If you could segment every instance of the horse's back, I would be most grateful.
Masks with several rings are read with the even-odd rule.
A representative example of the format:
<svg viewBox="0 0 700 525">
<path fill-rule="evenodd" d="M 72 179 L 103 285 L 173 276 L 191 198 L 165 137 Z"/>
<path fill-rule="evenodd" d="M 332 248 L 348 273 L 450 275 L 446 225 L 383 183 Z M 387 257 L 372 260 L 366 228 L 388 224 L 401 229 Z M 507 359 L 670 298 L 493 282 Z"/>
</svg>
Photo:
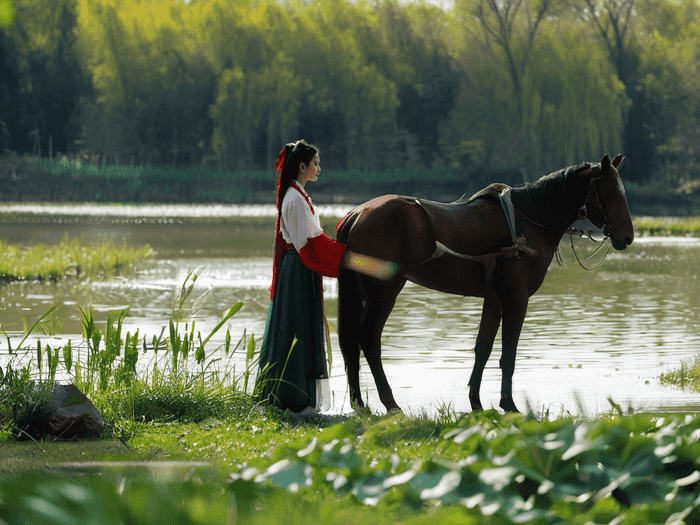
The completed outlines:
<svg viewBox="0 0 700 525">
<path fill-rule="evenodd" d="M 423 260 L 431 255 L 435 245 L 429 218 L 417 198 L 397 195 L 386 195 L 374 199 L 355 208 L 338 223 L 338 240 L 348 245 L 351 250 L 391 261 L 405 267 L 417 260 Z"/>
<path fill-rule="evenodd" d="M 427 261 L 435 253 L 437 241 L 458 253 L 477 256 L 496 252 L 512 243 L 506 221 L 493 184 L 473 199 L 463 199 L 450 203 L 445 203 L 398 195 L 385 195 L 358 206 L 346 215 L 338 224 L 338 240 L 348 245 L 351 250 L 389 260 L 405 268 Z"/>
</svg>

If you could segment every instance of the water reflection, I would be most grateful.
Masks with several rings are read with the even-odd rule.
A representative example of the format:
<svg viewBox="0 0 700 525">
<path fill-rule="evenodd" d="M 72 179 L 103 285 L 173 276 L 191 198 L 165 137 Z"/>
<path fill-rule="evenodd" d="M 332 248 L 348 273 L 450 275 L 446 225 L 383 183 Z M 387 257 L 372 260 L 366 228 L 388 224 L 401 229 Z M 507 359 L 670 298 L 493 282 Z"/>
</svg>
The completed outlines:
<svg viewBox="0 0 700 525">
<path fill-rule="evenodd" d="M 623 407 L 641 411 L 697 410 L 700 406 L 700 395 L 658 385 L 658 374 L 700 351 L 700 299 L 700 285 L 695 268 L 700 251 L 698 239 L 639 238 L 624 252 L 611 253 L 602 268 L 588 273 L 576 265 L 552 266 L 541 290 L 531 300 L 520 343 L 514 379 L 514 397 L 517 405 L 553 415 L 583 413 L 590 415 L 610 410 L 609 396 Z M 128 241 L 148 239 L 160 254 L 156 259 L 140 265 L 133 274 L 98 280 L 65 281 L 57 284 L 17 283 L 0 286 L 0 318 L 6 330 L 22 331 L 22 316 L 32 321 L 54 304 L 60 305 L 63 338 L 78 340 L 81 329 L 77 304 L 92 304 L 98 320 L 104 322 L 108 311 L 129 306 L 131 311 L 123 330 L 156 336 L 169 319 L 176 293 L 189 271 L 202 268 L 193 297 L 211 289 L 208 304 L 195 317 L 198 329 L 206 335 L 229 306 L 241 300 L 245 306 L 224 328 L 214 345 L 221 345 L 227 327 L 236 340 L 244 330 L 262 337 L 269 301 L 268 288 L 271 277 L 269 220 L 228 219 L 218 221 L 160 225 L 127 223 Z M 398 403 L 409 412 L 434 411 L 443 406 L 468 412 L 467 383 L 473 362 L 472 350 L 481 314 L 481 300 L 442 294 L 409 284 L 401 295 L 384 332 L 383 353 L 386 371 Z M 485 374 L 481 397 L 486 406 L 497 406 L 500 395 L 500 334 Z M 334 356 L 331 384 L 335 411 L 349 411 L 346 381 L 336 335 L 332 336 Z M 361 368 L 362 390 L 374 410 L 383 411 L 367 365 Z M 337 310 L 337 282 L 325 279 L 327 316 L 334 324 Z M 43 226 L 29 224 L 23 238 L 40 237 Z M 56 235 L 83 234 L 91 228 L 86 223 L 83 227 L 56 231 Z M 0 340 L 0 361 L 6 357 L 7 344 Z M 568 245 L 561 245 L 565 259 L 573 261 Z M 3 226 L 10 231 L 18 225 L 9 220 Z M 242 357 L 232 362 L 240 370 L 244 365 Z"/>
</svg>

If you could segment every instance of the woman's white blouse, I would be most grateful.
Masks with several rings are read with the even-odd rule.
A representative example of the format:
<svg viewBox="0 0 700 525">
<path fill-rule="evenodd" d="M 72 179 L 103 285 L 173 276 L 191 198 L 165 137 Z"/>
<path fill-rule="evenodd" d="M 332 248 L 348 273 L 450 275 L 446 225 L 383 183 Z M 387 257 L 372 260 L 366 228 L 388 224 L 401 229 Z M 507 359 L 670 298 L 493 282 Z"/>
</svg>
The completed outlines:
<svg viewBox="0 0 700 525">
<path fill-rule="evenodd" d="M 306 244 L 308 239 L 317 237 L 323 233 L 318 213 L 313 214 L 304 196 L 298 191 L 290 187 L 285 194 L 282 205 L 281 212 L 280 231 L 285 241 L 294 245 L 295 249 L 299 252 Z M 302 187 L 293 182 L 304 194 L 308 196 Z"/>
</svg>

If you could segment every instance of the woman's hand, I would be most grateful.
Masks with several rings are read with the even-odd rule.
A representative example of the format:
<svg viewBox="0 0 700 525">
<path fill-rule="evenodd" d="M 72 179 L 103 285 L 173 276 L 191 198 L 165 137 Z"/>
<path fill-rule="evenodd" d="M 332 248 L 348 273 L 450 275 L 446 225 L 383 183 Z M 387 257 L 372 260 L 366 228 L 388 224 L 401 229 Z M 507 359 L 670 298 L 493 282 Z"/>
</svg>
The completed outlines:
<svg viewBox="0 0 700 525">
<path fill-rule="evenodd" d="M 394 263 L 369 256 L 355 253 L 347 249 L 341 261 L 341 267 L 349 269 L 368 276 L 383 280 L 389 280 L 395 276 L 399 271 L 399 266 Z"/>
</svg>

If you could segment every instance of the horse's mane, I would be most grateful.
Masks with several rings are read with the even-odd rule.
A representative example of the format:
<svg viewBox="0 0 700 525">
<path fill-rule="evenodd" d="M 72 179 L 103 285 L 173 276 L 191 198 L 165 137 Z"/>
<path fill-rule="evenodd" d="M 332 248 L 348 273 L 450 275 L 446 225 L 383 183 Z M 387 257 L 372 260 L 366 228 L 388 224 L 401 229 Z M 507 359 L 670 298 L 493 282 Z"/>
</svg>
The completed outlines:
<svg viewBox="0 0 700 525">
<path fill-rule="evenodd" d="M 569 178 L 595 165 L 594 163 L 584 162 L 579 164 L 570 166 L 556 171 L 542 177 L 536 181 L 531 183 L 527 183 L 520 187 L 511 189 L 511 198 L 515 207 L 526 212 L 536 215 L 547 209 L 547 202 L 550 207 L 552 202 L 557 202 L 563 205 L 562 198 L 564 197 Z"/>
</svg>

